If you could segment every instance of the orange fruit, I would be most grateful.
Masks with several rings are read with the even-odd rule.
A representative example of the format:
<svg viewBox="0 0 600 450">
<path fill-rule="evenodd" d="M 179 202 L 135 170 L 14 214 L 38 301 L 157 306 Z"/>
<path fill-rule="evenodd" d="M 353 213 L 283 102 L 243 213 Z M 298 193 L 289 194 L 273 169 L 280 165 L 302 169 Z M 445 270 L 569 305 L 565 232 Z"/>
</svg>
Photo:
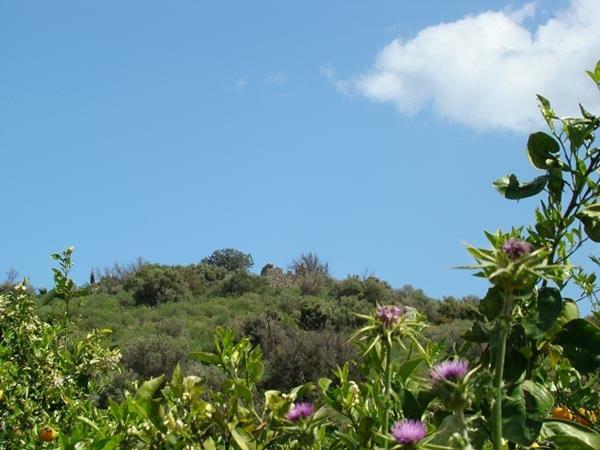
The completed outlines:
<svg viewBox="0 0 600 450">
<path fill-rule="evenodd" d="M 580 408 L 579 408 L 577 412 L 578 414 L 575 415 L 574 420 L 578 423 L 589 427 L 590 426 L 592 425 L 592 421 L 595 421 L 595 416 L 593 412 L 589 411 L 582 407 Z"/>
<path fill-rule="evenodd" d="M 573 415 L 569 409 L 567 407 L 563 406 L 559 406 L 552 409 L 552 417 L 555 418 L 567 420 L 573 420 Z"/>
<path fill-rule="evenodd" d="M 588 410 L 587 413 L 588 413 L 586 417 L 594 424 L 597 422 L 597 416 L 593 410 Z"/>
<path fill-rule="evenodd" d="M 55 440 L 58 435 L 58 433 L 53 429 L 49 427 L 44 427 L 41 431 L 39 437 L 41 441 L 46 442 L 50 442 L 54 440 Z"/>
</svg>

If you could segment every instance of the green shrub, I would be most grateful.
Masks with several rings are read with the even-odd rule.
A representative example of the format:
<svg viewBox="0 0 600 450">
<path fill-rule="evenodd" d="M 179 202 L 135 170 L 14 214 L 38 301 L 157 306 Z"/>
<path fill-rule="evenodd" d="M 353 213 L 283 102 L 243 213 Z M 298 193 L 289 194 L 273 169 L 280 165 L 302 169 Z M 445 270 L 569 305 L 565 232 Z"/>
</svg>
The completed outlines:
<svg viewBox="0 0 600 450">
<path fill-rule="evenodd" d="M 208 257 L 204 258 L 201 262 L 205 264 L 220 267 L 228 271 L 248 271 L 253 266 L 254 262 L 251 255 L 231 248 L 225 248 L 227 249 L 216 250 Z"/>
<path fill-rule="evenodd" d="M 335 283 L 332 290 L 333 295 L 337 298 L 350 297 L 357 297 L 367 301 L 372 304 L 376 303 L 381 304 L 389 303 L 393 296 L 393 291 L 389 284 L 373 276 L 361 280 L 358 276 L 354 275 Z"/>
<path fill-rule="evenodd" d="M 445 297 L 439 304 L 438 311 L 443 321 L 464 320 L 474 320 L 477 316 L 477 299 L 466 297 L 468 298 L 461 300 L 451 297 Z"/>
<path fill-rule="evenodd" d="M 321 329 L 302 330 L 284 323 L 276 313 L 269 313 L 263 316 L 248 316 L 240 328 L 241 334 L 248 337 L 253 344 L 260 347 L 263 351 L 267 368 L 266 374 L 262 384 L 268 389 L 287 389 L 321 377 L 330 375 L 332 370 L 357 356 L 353 345 L 348 342 L 347 334 Z M 319 323 L 321 318 L 312 322 L 308 321 L 307 326 L 322 327 L 327 321 Z M 314 311 L 318 310 L 318 305 L 314 303 Z"/>
<path fill-rule="evenodd" d="M 44 426 L 51 426 L 63 433 L 70 433 L 77 422 L 77 417 L 86 414 L 92 406 L 88 399 L 97 397 L 104 388 L 108 373 L 117 369 L 120 358 L 120 351 L 108 349 L 105 342 L 106 332 L 93 331 L 80 338 L 75 337 L 69 330 L 68 323 L 51 325 L 40 320 L 36 313 L 34 297 L 28 294 L 25 285 L 19 285 L 0 295 L 0 448 L 11 449 L 28 449 L 39 448 L 38 434 Z"/>
<path fill-rule="evenodd" d="M 209 264 L 203 263 L 196 266 L 195 271 L 201 279 L 207 283 L 214 283 L 223 280 L 227 276 L 228 272 L 225 268 Z"/>
<path fill-rule="evenodd" d="M 123 363 L 138 375 L 143 378 L 149 378 L 158 376 L 162 374 L 171 374 L 177 364 L 187 357 L 188 351 L 187 343 L 184 339 L 176 338 L 163 334 L 158 335 L 142 336 L 135 339 L 123 349 Z"/>
<path fill-rule="evenodd" d="M 267 281 L 259 276 L 242 271 L 235 271 L 227 276 L 222 282 L 220 290 L 222 295 L 228 295 L 239 296 L 244 294 L 253 292 L 256 293 L 264 292 L 267 287 Z"/>
<path fill-rule="evenodd" d="M 264 385 L 278 389 L 290 389 L 296 386 L 327 376 L 331 376 L 334 369 L 357 357 L 356 349 L 349 343 L 347 337 L 336 332 L 328 331 L 308 331 L 285 328 L 275 333 L 275 339 L 270 353 L 265 353 L 267 368 Z"/>
<path fill-rule="evenodd" d="M 166 316 L 156 323 L 155 328 L 158 333 L 162 335 L 166 335 L 175 338 L 180 338 L 178 337 L 187 338 L 188 336 L 188 332 L 185 321 L 181 318 L 172 316 Z"/>
<path fill-rule="evenodd" d="M 173 269 L 177 271 L 181 276 L 185 284 L 193 296 L 199 296 L 204 294 L 208 292 L 209 284 L 202 275 L 201 271 L 199 270 L 199 266 L 194 265 L 182 266 L 173 266 Z"/>
<path fill-rule="evenodd" d="M 130 392 L 135 389 L 135 383 L 139 377 L 131 370 L 125 370 L 123 371 L 113 373 L 111 378 L 104 385 L 97 395 L 95 401 L 96 406 L 100 408 L 105 409 L 109 407 L 111 401 L 119 403 L 124 400 L 128 392 Z"/>
<path fill-rule="evenodd" d="M 297 283 L 300 289 L 301 295 L 307 295 L 316 296 L 320 294 L 326 287 L 328 283 L 328 278 L 321 273 L 316 273 L 308 272 L 297 277 Z"/>
<path fill-rule="evenodd" d="M 363 281 L 362 297 L 369 302 L 373 304 L 377 303 L 381 304 L 385 304 L 390 302 L 392 295 L 392 291 L 390 286 L 386 282 L 382 281 L 375 277 L 371 276 Z"/>
<path fill-rule="evenodd" d="M 170 267 L 155 265 L 144 265 L 127 280 L 126 289 L 131 292 L 136 305 L 156 306 L 162 303 L 178 301 L 189 297 L 190 292 L 180 272 L 176 269 Z"/>
<path fill-rule="evenodd" d="M 349 276 L 346 279 L 338 281 L 334 284 L 333 290 L 333 294 L 336 298 L 349 297 L 353 296 L 356 297 L 360 296 L 363 290 L 363 284 L 359 277 L 355 275 Z"/>
<path fill-rule="evenodd" d="M 331 312 L 318 301 L 306 301 L 301 304 L 299 314 L 298 324 L 301 329 L 306 330 L 324 330 L 331 321 Z"/>
<path fill-rule="evenodd" d="M 139 270 L 143 266 L 147 264 L 142 258 L 139 258 L 131 263 L 123 265 L 118 263 L 116 263 L 109 267 L 106 267 L 102 270 L 96 269 L 91 272 L 94 276 L 93 291 L 110 294 L 117 294 L 123 290 L 129 278 Z"/>
</svg>

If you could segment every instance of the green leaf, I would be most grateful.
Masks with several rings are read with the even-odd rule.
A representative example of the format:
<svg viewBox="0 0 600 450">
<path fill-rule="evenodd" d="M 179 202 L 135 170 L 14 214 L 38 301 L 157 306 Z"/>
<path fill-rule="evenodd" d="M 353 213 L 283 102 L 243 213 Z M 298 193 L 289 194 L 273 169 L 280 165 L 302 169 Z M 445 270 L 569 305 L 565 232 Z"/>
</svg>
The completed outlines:
<svg viewBox="0 0 600 450">
<path fill-rule="evenodd" d="M 403 390 L 402 407 L 403 415 L 407 418 L 412 419 L 416 419 L 420 420 L 423 413 L 423 408 L 421 408 L 417 400 L 413 394 L 409 390 L 405 389 Z"/>
<path fill-rule="evenodd" d="M 323 377 L 318 380 L 318 385 L 320 388 L 322 392 L 326 392 L 331 384 L 332 382 L 332 380 L 328 378 L 324 377 Z M 266 391 L 269 392 L 271 391 Z"/>
<path fill-rule="evenodd" d="M 402 363 L 397 372 L 399 377 L 405 382 L 424 359 L 420 357 L 416 358 L 413 358 Z"/>
<path fill-rule="evenodd" d="M 206 352 L 193 352 L 189 354 L 191 358 L 195 359 L 207 364 L 212 365 L 216 365 L 220 364 L 221 360 L 218 355 L 212 353 Z"/>
<path fill-rule="evenodd" d="M 451 443 L 454 434 L 462 432 L 462 426 L 460 420 L 454 415 L 452 414 L 445 417 L 442 421 L 436 432 L 428 443 L 432 444 L 444 446 L 444 447 Z"/>
<path fill-rule="evenodd" d="M 360 419 L 358 430 L 359 443 L 361 448 L 365 448 L 369 446 L 369 442 L 370 442 L 373 435 L 373 429 L 374 421 L 370 416 L 365 416 Z"/>
<path fill-rule="evenodd" d="M 485 296 L 481 301 L 479 306 L 481 312 L 485 315 L 488 320 L 492 321 L 500 314 L 504 300 L 503 299 L 502 289 L 498 286 L 494 286 L 488 290 Z"/>
<path fill-rule="evenodd" d="M 465 340 L 469 342 L 478 343 L 484 343 L 488 342 L 490 338 L 491 330 L 486 327 L 481 321 L 477 320 L 473 324 L 470 330 L 467 330 L 461 337 Z"/>
<path fill-rule="evenodd" d="M 542 420 L 549 412 L 553 404 L 553 398 L 550 392 L 541 385 L 530 381 L 526 381 L 520 385 L 516 386 L 506 398 L 503 402 L 503 436 L 509 440 L 524 446 L 528 446 L 532 444 L 538 436 L 542 426 Z"/>
<path fill-rule="evenodd" d="M 173 372 L 170 382 L 171 386 L 180 387 L 183 381 L 183 376 L 180 365 L 178 362 Z"/>
<path fill-rule="evenodd" d="M 565 299 L 562 310 L 560 314 L 550 328 L 546 331 L 544 335 L 544 339 L 549 340 L 553 339 L 562 329 L 565 324 L 575 319 L 579 319 L 579 311 L 577 305 L 573 300 L 569 299 Z"/>
<path fill-rule="evenodd" d="M 121 434 L 117 434 L 117 435 L 94 442 L 91 446 L 87 447 L 88 450 L 112 450 L 118 448 L 122 438 Z"/>
<path fill-rule="evenodd" d="M 231 427 L 230 431 L 233 438 L 238 447 L 242 450 L 252 450 L 256 448 L 255 444 L 254 444 L 252 436 L 242 428 L 235 428 Z"/>
<path fill-rule="evenodd" d="M 565 355 L 571 362 L 575 368 L 581 372 L 588 373 L 593 373 L 600 368 L 600 328 L 589 321 L 584 319 L 576 319 L 567 323 L 558 336 L 557 341 L 563 348 Z"/>
<path fill-rule="evenodd" d="M 544 440 L 552 441 L 561 450 L 596 450 L 600 449 L 600 434 L 591 429 L 576 423 L 553 419 L 545 421 L 542 428 L 541 435 Z"/>
<path fill-rule="evenodd" d="M 237 396 L 248 403 L 252 402 L 252 392 L 246 387 L 242 385 L 236 385 L 234 391 Z"/>
<path fill-rule="evenodd" d="M 529 380 L 525 380 L 521 385 L 524 395 L 528 419 L 542 421 L 548 416 L 554 403 L 554 399 L 551 392 L 542 385 Z"/>
<path fill-rule="evenodd" d="M 581 220 L 584 225 L 584 229 L 589 238 L 595 242 L 600 242 L 600 203 L 596 203 L 587 207 L 576 216 Z"/>
<path fill-rule="evenodd" d="M 418 405 L 419 405 L 423 412 L 424 411 L 425 411 L 430 403 L 435 399 L 437 398 L 437 394 L 432 390 L 419 390 L 416 397 Z"/>
<path fill-rule="evenodd" d="M 541 330 L 546 331 L 553 325 L 563 310 L 563 302 L 559 289 L 546 287 L 539 290 L 537 306 L 539 319 L 537 325 Z"/>
<path fill-rule="evenodd" d="M 520 325 L 516 325 L 512 329 L 507 347 L 506 359 L 504 369 L 504 376 L 505 380 L 515 383 L 522 379 L 524 373 L 526 372 L 531 350 L 528 344 L 527 334 L 524 326 Z M 498 351 L 498 339 L 494 336 L 491 343 L 492 356 Z"/>
<path fill-rule="evenodd" d="M 261 379 L 264 372 L 264 364 L 260 361 L 252 361 L 248 363 L 248 377 L 251 382 L 256 383 Z"/>
<path fill-rule="evenodd" d="M 537 177 L 531 181 L 526 183 L 521 183 L 514 173 L 500 178 L 493 183 L 494 186 L 497 191 L 506 198 L 512 200 L 517 200 L 533 196 L 543 191 L 548 181 L 548 176 L 546 175 Z"/>
<path fill-rule="evenodd" d="M 211 438 L 213 437 L 209 437 L 208 439 L 203 442 L 202 446 L 204 450 L 216 450 L 217 448 L 213 439 Z"/>
<path fill-rule="evenodd" d="M 586 71 L 588 75 L 592 78 L 592 80 L 596 82 L 596 83 L 600 88 L 600 60 L 599 60 L 596 65 L 594 71 Z"/>
<path fill-rule="evenodd" d="M 165 379 L 165 375 L 161 375 L 161 376 L 151 379 L 143 383 L 137 391 L 134 398 L 137 400 L 151 400 L 158 389 L 163 383 Z"/>
<path fill-rule="evenodd" d="M 555 130 L 553 119 L 556 119 L 556 114 L 552 108 L 550 102 L 544 97 L 540 95 L 536 95 L 539 103 L 539 108 L 546 122 L 551 130 Z"/>
<path fill-rule="evenodd" d="M 556 158 L 552 153 L 558 153 L 560 149 L 559 145 L 553 137 L 543 132 L 537 132 L 530 135 L 527 144 L 527 154 L 532 165 L 536 168 L 546 170 L 552 167 L 552 163 Z"/>
<path fill-rule="evenodd" d="M 552 167 L 549 171 L 549 177 L 548 188 L 551 195 L 554 200 L 558 203 L 560 203 L 564 189 L 565 183 L 563 177 L 563 171 L 559 168 Z"/>
<path fill-rule="evenodd" d="M 360 448 L 360 444 L 358 441 L 348 434 L 337 430 L 334 433 L 336 437 L 337 437 L 341 440 L 346 444 L 346 448 L 353 449 L 355 449 Z"/>
<path fill-rule="evenodd" d="M 562 120 L 563 124 L 563 128 L 570 142 L 570 147 L 572 152 L 576 152 L 584 143 L 590 136 L 591 131 L 586 124 L 578 120 L 566 119 Z"/>
</svg>

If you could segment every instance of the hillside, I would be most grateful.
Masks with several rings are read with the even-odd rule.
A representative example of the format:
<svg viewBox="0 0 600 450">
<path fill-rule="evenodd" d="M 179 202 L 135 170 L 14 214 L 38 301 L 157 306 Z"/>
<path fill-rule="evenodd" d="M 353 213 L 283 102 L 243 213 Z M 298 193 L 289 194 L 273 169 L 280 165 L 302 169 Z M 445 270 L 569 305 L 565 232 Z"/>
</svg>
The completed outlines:
<svg viewBox="0 0 600 450">
<path fill-rule="evenodd" d="M 206 367 L 188 358 L 191 351 L 213 351 L 213 335 L 218 326 L 231 327 L 238 336 L 248 335 L 264 352 L 267 368 L 263 387 L 285 389 L 331 374 L 333 369 L 356 356 L 354 348 L 347 339 L 360 323 L 355 313 L 369 313 L 378 302 L 415 307 L 431 325 L 424 333 L 433 340 L 449 346 L 460 342 L 460 334 L 467 330 L 476 312 L 477 300 L 473 297 L 434 299 L 409 285 L 395 290 L 387 283 L 372 276 L 365 278 L 352 276 L 339 280 L 329 276 L 327 265 L 320 262 L 315 254 L 300 256 L 294 270 L 286 272 L 268 264 L 258 276 L 249 272 L 249 265 L 232 264 L 229 260 L 216 262 L 207 260 L 196 265 L 182 266 L 168 266 L 140 263 L 127 267 L 117 266 L 94 274 L 94 284 L 87 286 L 89 293 L 72 307 L 73 326 L 78 333 L 85 334 L 94 329 L 111 329 L 111 343 L 122 349 L 124 366 L 129 371 L 116 377 L 115 383 L 117 391 L 124 382 L 171 373 L 178 362 L 187 372 L 218 379 L 219 373 L 207 373 Z M 48 322 L 61 322 L 65 307 L 58 302 L 45 302 L 41 295 L 39 314 Z M 243 256 L 242 252 L 226 249 L 214 253 L 227 252 Z"/>
</svg>

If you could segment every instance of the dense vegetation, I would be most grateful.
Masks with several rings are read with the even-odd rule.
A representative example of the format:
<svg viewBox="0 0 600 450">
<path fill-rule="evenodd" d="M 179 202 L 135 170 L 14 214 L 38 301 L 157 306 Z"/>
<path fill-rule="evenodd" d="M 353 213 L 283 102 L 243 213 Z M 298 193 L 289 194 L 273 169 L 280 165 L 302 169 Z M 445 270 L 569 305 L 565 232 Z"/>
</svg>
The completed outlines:
<svg viewBox="0 0 600 450">
<path fill-rule="evenodd" d="M 199 265 L 179 266 L 163 266 L 140 262 L 126 266 L 117 266 L 93 273 L 95 282 L 85 287 L 85 297 L 71 305 L 71 316 L 78 318 L 71 323 L 73 333 L 83 335 L 95 329 L 112 329 L 110 340 L 122 350 L 125 373 L 115 374 L 117 384 L 172 373 L 178 363 L 185 371 L 212 379 L 219 375 L 189 357 L 191 351 L 212 351 L 214 331 L 218 326 L 231 327 L 238 337 L 248 336 L 262 348 L 267 369 L 261 384 L 270 388 L 286 389 L 330 374 L 332 369 L 355 357 L 357 353 L 347 339 L 360 322 L 354 313 L 369 313 L 378 302 L 402 304 L 418 309 L 431 325 L 425 334 L 436 342 L 444 341 L 449 346 L 458 341 L 476 315 L 476 298 L 434 300 L 412 287 L 393 289 L 386 283 L 372 276 L 366 277 L 350 276 L 340 281 L 330 277 L 325 263 L 321 263 L 316 254 L 306 254 L 293 261 L 288 272 L 271 265 L 265 266 L 259 275 L 248 272 L 249 265 L 238 266 L 225 258 L 220 264 L 208 263 L 216 258 L 205 258 Z M 61 323 L 64 313 L 64 304 L 49 300 L 47 294 L 40 297 L 39 316 L 48 323 Z M 229 254 L 236 259 L 251 260 L 251 256 L 229 249 L 214 252 L 218 255 Z"/>
<path fill-rule="evenodd" d="M 328 265 L 311 252 L 292 261 L 288 272 L 268 264 L 259 275 L 251 273 L 252 256 L 233 249 L 218 250 L 194 266 L 165 266 L 140 262 L 93 272 L 88 285 L 78 288 L 70 277 L 73 248 L 55 255 L 54 288 L 37 296 L 29 285 L 9 280 L 0 291 L 0 447 L 9 449 L 48 448 L 75 449 L 340 449 L 535 449 L 596 450 L 600 449 L 600 329 L 594 319 L 580 318 L 576 300 L 565 296 L 567 286 L 596 305 L 596 275 L 572 264 L 572 258 L 585 243 L 600 243 L 600 148 L 593 146 L 600 119 L 581 107 L 581 118 L 558 118 L 547 99 L 539 97 L 541 111 L 551 131 L 531 133 L 527 143 L 528 160 L 543 174 L 526 183 L 511 174 L 493 183 L 502 196 L 511 200 L 541 196 L 532 226 L 486 233 L 490 248 L 466 247 L 476 263 L 468 267 L 491 283 L 484 298 L 432 300 L 413 288 L 394 289 L 376 277 L 331 278 Z M 590 76 L 600 88 L 600 61 Z"/>
</svg>

